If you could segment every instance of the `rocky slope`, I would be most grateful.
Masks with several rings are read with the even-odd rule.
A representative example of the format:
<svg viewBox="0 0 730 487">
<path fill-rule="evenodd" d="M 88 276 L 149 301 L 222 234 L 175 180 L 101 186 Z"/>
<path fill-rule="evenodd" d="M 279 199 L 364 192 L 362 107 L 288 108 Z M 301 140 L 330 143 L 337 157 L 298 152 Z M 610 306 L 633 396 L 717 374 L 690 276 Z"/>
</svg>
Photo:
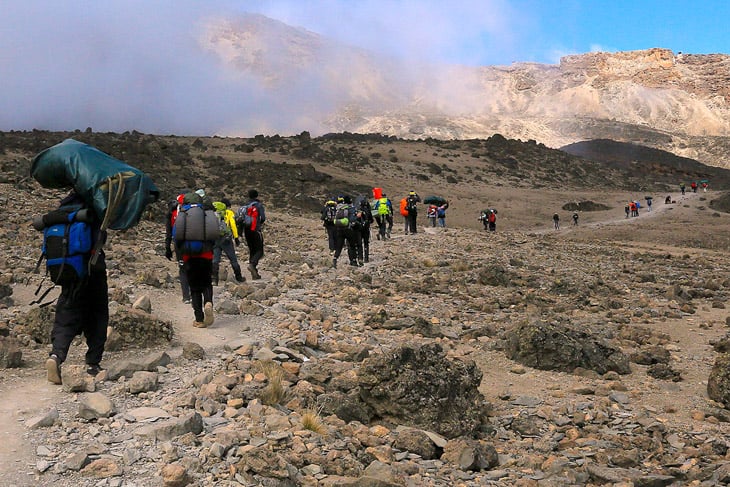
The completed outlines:
<svg viewBox="0 0 730 487">
<path fill-rule="evenodd" d="M 0 195 L 8 210 L 1 237 L 2 349 L 22 352 L 21 366 L 0 373 L 0 413 L 8 439 L 0 447 L 0 481 L 13 485 L 106 486 L 160 485 L 463 486 L 492 485 L 722 485 L 730 482 L 728 380 L 721 375 L 727 356 L 730 216 L 707 209 L 716 192 L 680 195 L 665 184 L 676 202 L 625 220 L 621 203 L 634 194 L 620 185 L 600 191 L 605 176 L 626 174 L 621 170 L 561 180 L 568 190 L 552 191 L 550 178 L 566 162 L 551 150 L 503 139 L 476 148 L 364 138 L 360 147 L 357 137 L 326 141 L 306 138 L 245 140 L 161 138 L 139 135 L 92 134 L 115 155 L 132 154 L 164 187 L 203 186 L 211 192 L 258 186 L 270 211 L 261 281 L 236 283 L 229 275 L 215 291 L 217 318 L 211 329 L 193 329 L 191 309 L 180 304 L 175 265 L 162 257 L 162 222 L 156 209 L 132 231 L 113 233 L 108 249 L 112 320 L 117 336 L 103 363 L 107 371 L 94 382 L 83 374 L 84 343 L 73 345 L 61 388 L 46 383 L 42 365 L 46 355 L 50 310 L 29 305 L 41 276 L 33 274 L 39 235 L 29 226 L 29 216 L 53 205 L 58 192 L 41 189 L 27 178 L 29 155 L 61 134 L 7 134 Z M 457 201 L 446 230 L 423 228 L 415 235 L 402 236 L 397 218 L 393 240 L 371 242 L 371 261 L 363 267 L 333 268 L 315 209 L 297 192 L 320 188 L 324 193 L 408 178 L 408 174 L 429 176 L 402 181 L 425 195 L 428 184 Z M 562 206 L 587 192 L 612 205 L 581 213 L 580 225 L 554 231 L 549 217 Z M 291 159 L 308 153 L 350 155 L 363 166 L 354 172 L 332 162 L 327 177 Z M 489 203 L 501 198 L 498 232 L 485 235 L 474 218 L 484 199 L 467 206 L 472 191 L 489 193 Z M 493 169 L 508 155 L 518 164 L 501 174 L 485 170 L 485 181 L 466 171 L 471 162 Z M 387 167 L 363 163 L 354 149 L 396 156 Z M 230 163 L 239 154 L 271 159 L 248 163 L 250 174 Z M 448 184 L 432 165 L 462 182 Z M 484 155 L 469 163 L 466 156 L 476 151 Z M 511 179 L 519 167 L 521 184 Z"/>
<path fill-rule="evenodd" d="M 328 38 L 257 15 L 210 23 L 200 43 L 230 67 L 262 81 L 268 90 L 287 92 L 293 86 L 306 91 L 317 101 L 309 106 L 323 131 L 389 134 L 404 138 L 470 139 L 488 137 L 495 133 L 523 140 L 534 139 L 553 148 L 584 140 L 602 138 L 639 143 L 726 168 L 726 156 L 730 131 L 729 55 L 722 54 L 699 55 L 677 53 L 661 48 L 637 51 L 564 56 L 558 65 L 515 63 L 509 66 L 430 66 L 377 58 L 373 54 L 337 44 Z"/>
</svg>

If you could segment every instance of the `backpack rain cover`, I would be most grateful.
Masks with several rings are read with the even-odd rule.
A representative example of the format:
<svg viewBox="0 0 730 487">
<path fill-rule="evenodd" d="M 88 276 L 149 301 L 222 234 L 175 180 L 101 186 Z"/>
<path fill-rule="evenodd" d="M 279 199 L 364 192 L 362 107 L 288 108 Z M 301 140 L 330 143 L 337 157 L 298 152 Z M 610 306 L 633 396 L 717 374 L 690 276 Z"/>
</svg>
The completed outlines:
<svg viewBox="0 0 730 487">
<path fill-rule="evenodd" d="M 121 230 L 130 228 L 137 224 L 146 205 L 156 201 L 159 195 L 159 190 L 145 173 L 87 144 L 71 139 L 66 140 L 42 151 L 32 160 L 31 175 L 43 188 L 55 189 L 72 187 L 94 210 L 100 220 L 105 216 L 109 199 L 109 186 L 107 178 L 117 178 L 120 173 L 124 181 L 124 190 L 121 198 L 121 202 L 109 219 L 108 229 Z"/>
</svg>

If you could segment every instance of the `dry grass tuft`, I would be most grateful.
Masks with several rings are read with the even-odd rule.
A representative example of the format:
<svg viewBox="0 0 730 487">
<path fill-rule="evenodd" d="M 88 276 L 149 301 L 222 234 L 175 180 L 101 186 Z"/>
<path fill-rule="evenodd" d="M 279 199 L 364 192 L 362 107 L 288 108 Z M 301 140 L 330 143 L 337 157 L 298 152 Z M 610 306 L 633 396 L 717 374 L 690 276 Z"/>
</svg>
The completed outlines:
<svg viewBox="0 0 730 487">
<path fill-rule="evenodd" d="M 326 432 L 326 428 L 318 411 L 317 411 L 311 409 L 306 411 L 302 415 L 302 424 L 305 429 L 317 433 L 321 435 Z"/>
<path fill-rule="evenodd" d="M 284 376 L 284 372 L 280 365 L 272 361 L 262 361 L 254 364 L 254 368 L 259 372 L 264 374 L 267 379 L 267 384 L 261 392 L 260 398 L 263 404 L 271 406 L 281 403 L 286 395 L 286 391 L 283 384 Z"/>
</svg>

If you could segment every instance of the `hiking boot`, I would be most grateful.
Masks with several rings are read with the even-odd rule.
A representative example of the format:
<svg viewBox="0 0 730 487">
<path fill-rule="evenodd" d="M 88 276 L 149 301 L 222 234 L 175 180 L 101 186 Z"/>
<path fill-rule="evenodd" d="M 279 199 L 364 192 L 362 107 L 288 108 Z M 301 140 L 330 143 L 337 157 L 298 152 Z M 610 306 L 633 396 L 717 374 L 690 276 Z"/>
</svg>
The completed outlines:
<svg viewBox="0 0 730 487">
<path fill-rule="evenodd" d="M 332 264 L 333 268 L 337 268 L 337 258 L 333 258 Z"/>
<path fill-rule="evenodd" d="M 185 304 L 191 304 L 191 299 L 189 298 L 183 298 L 182 302 Z"/>
<path fill-rule="evenodd" d="M 49 356 L 46 362 L 47 377 L 49 382 L 58 385 L 62 385 L 61 375 L 60 362 L 58 358 L 55 354 Z"/>
<path fill-rule="evenodd" d="M 194 327 L 199 328 L 206 328 L 206 325 L 202 322 L 198 321 L 194 321 L 193 324 Z"/>
<path fill-rule="evenodd" d="M 364 262 L 362 260 L 358 260 L 357 263 L 357 265 L 361 267 L 364 266 Z"/>
<path fill-rule="evenodd" d="M 358 266 L 358 262 L 355 260 L 351 260 L 353 261 L 350 261 L 349 265 L 352 266 Z"/>
<path fill-rule="evenodd" d="M 262 278 L 261 277 L 256 268 L 253 264 L 249 264 L 248 267 L 249 270 L 251 274 L 253 280 L 257 280 Z"/>
<path fill-rule="evenodd" d="M 246 280 L 244 276 L 239 272 L 239 273 L 235 275 L 235 280 L 238 282 L 245 282 Z"/>
<path fill-rule="evenodd" d="M 214 320 L 214 313 L 213 306 L 212 302 L 206 302 L 204 306 L 204 317 L 203 324 L 207 327 L 213 324 Z"/>
<path fill-rule="evenodd" d="M 89 364 L 86 370 L 88 374 L 95 377 L 101 372 L 104 370 L 99 364 Z"/>
<path fill-rule="evenodd" d="M 369 258 L 367 255 L 364 259 L 364 262 L 367 263 L 369 262 Z"/>
</svg>

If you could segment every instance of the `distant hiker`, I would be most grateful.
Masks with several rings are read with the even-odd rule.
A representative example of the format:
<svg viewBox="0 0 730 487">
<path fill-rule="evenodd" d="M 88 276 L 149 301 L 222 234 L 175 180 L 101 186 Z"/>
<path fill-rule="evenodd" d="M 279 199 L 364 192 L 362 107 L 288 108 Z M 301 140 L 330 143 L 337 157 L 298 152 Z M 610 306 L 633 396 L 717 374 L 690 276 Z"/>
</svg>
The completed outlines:
<svg viewBox="0 0 730 487">
<path fill-rule="evenodd" d="M 572 216 L 573 221 L 573 225 L 576 226 L 578 225 L 579 215 L 577 212 L 574 212 Z"/>
<path fill-rule="evenodd" d="M 485 231 L 496 231 L 496 218 L 497 210 L 488 208 L 481 211 L 480 215 L 478 220 L 482 222 L 484 227 Z"/>
<path fill-rule="evenodd" d="M 366 197 L 361 197 L 355 207 L 357 219 L 357 223 L 354 228 L 357 232 L 356 236 L 357 244 L 357 255 L 358 263 L 361 267 L 365 263 L 369 262 L 369 247 L 371 226 L 374 221 L 372 210 L 369 202 Z"/>
<path fill-rule="evenodd" d="M 88 374 L 95 376 L 102 370 L 100 366 L 105 347 L 109 323 L 108 288 L 105 255 L 102 248 L 107 236 L 93 210 L 77 192 L 73 191 L 60 201 L 58 212 L 69 214 L 68 210 L 89 209 L 88 235 L 90 239 L 90 246 L 87 255 L 83 256 L 83 267 L 89 271 L 85 277 L 78 276 L 78 279 L 64 279 L 56 282 L 61 285 L 61 292 L 57 299 L 51 338 L 51 351 L 46 362 L 47 380 L 54 384 L 61 384 L 61 364 L 66 360 L 69 349 L 76 336 L 83 334 L 88 348 L 85 357 Z M 64 272 L 63 267 L 73 268 L 70 263 L 64 263 L 59 272 L 59 277 L 71 274 Z M 95 260 L 90 261 L 93 251 Z M 52 280 L 57 281 L 52 274 Z"/>
<path fill-rule="evenodd" d="M 393 225 L 393 211 L 392 202 L 387 197 L 385 193 L 382 193 L 382 196 L 375 203 L 374 207 L 375 213 L 374 218 L 378 225 L 378 239 L 386 240 L 386 237 L 390 238 Z"/>
<path fill-rule="evenodd" d="M 651 212 L 652 208 L 652 202 L 653 198 L 645 198 L 647 206 L 647 211 Z"/>
<path fill-rule="evenodd" d="M 336 229 L 334 223 L 337 204 L 333 197 L 327 200 L 321 211 L 321 217 L 328 239 L 328 246 L 330 253 L 334 253 L 336 242 Z"/>
<path fill-rule="evenodd" d="M 350 197 L 346 195 L 342 197 L 342 202 L 338 203 L 335 224 L 337 229 L 336 246 L 333 258 L 333 267 L 337 268 L 337 260 L 340 256 L 346 242 L 349 262 L 350 266 L 357 266 L 357 237 L 355 228 L 357 216 Z"/>
<path fill-rule="evenodd" d="M 244 282 L 245 278 L 242 275 L 240 266 L 237 257 L 234 245 L 238 247 L 240 243 L 238 231 L 235 221 L 235 213 L 230 209 L 231 205 L 230 199 L 223 198 L 219 201 L 213 203 L 220 220 L 221 235 L 215 243 L 213 251 L 212 272 L 212 279 L 213 285 L 217 286 L 219 282 L 219 270 L 220 262 L 223 252 L 231 264 L 237 282 Z"/>
<path fill-rule="evenodd" d="M 671 204 L 672 200 L 671 201 L 671 197 L 669 194 L 665 199 L 665 204 Z"/>
<path fill-rule="evenodd" d="M 686 188 L 685 183 L 681 182 L 679 186 L 680 186 L 681 194 L 683 195 L 685 194 Z"/>
<path fill-rule="evenodd" d="M 420 196 L 414 191 L 410 191 L 408 196 L 406 198 L 406 202 L 407 218 L 406 216 L 407 227 L 406 234 L 410 233 L 413 234 L 417 233 L 417 214 L 418 212 L 417 205 L 421 200 Z"/>
<path fill-rule="evenodd" d="M 628 204 L 625 206 L 625 210 L 626 218 L 629 218 L 630 214 L 630 208 L 631 210 L 630 204 Z"/>
<path fill-rule="evenodd" d="M 703 191 L 703 192 L 707 192 L 708 187 L 708 183 L 706 182 L 702 182 L 701 184 Z"/>
<path fill-rule="evenodd" d="M 172 260 L 173 255 L 172 240 L 173 239 L 172 232 L 179 209 L 183 203 L 184 193 L 180 193 L 168 206 L 168 211 L 166 217 L 165 256 L 168 260 Z M 190 304 L 191 300 L 190 289 L 186 274 L 183 267 L 183 258 L 175 245 L 175 258 L 178 265 L 178 274 L 182 292 L 182 301 L 186 304 Z"/>
<path fill-rule="evenodd" d="M 191 300 L 194 316 L 193 326 L 199 328 L 206 328 L 214 323 L 212 275 L 213 271 L 213 249 L 216 241 L 220 235 L 220 229 L 219 218 L 211 202 L 202 189 L 192 193 L 186 193 L 183 197 L 183 203 L 179 209 L 173 230 L 177 251 L 182 255 L 183 265 L 191 291 Z"/>
<path fill-rule="evenodd" d="M 427 209 L 426 215 L 428 220 L 431 227 L 436 227 L 436 222 L 438 214 L 437 213 L 437 206 L 433 204 L 430 204 Z"/>
<path fill-rule="evenodd" d="M 446 210 L 448 209 L 449 205 L 448 201 L 441 205 L 437 208 L 437 216 L 439 227 L 444 228 L 446 227 L 445 219 L 446 217 Z"/>
<path fill-rule="evenodd" d="M 557 230 L 559 230 L 560 226 L 560 218 L 557 212 L 553 216 L 554 228 Z"/>
<path fill-rule="evenodd" d="M 697 186 L 698 186 L 696 182 L 694 181 L 693 181 L 690 186 L 692 190 L 693 193 L 696 193 L 697 191 Z"/>
<path fill-rule="evenodd" d="M 250 189 L 248 192 L 249 201 L 238 210 L 236 218 L 238 227 L 243 229 L 246 242 L 249 249 L 249 261 L 248 268 L 254 281 L 262 278 L 257 270 L 259 261 L 264 255 L 264 246 L 263 227 L 266 220 L 265 210 L 264 206 L 259 199 L 259 192 L 255 189 Z"/>
</svg>

